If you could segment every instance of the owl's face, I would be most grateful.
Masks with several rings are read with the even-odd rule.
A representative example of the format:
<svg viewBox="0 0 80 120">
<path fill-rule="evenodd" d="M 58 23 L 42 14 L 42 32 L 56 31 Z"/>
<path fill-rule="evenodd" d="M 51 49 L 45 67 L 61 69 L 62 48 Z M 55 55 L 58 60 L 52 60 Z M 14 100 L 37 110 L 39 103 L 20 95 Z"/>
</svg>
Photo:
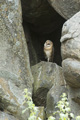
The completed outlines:
<svg viewBox="0 0 80 120">
<path fill-rule="evenodd" d="M 53 42 L 49 40 L 47 40 L 44 45 L 44 48 L 47 49 L 51 49 L 53 46 Z"/>
</svg>

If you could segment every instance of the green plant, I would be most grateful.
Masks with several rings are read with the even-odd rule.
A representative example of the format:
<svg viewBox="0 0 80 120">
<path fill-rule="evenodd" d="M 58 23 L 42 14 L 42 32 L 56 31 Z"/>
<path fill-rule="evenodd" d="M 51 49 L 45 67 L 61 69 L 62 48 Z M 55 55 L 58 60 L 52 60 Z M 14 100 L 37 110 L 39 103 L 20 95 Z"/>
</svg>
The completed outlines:
<svg viewBox="0 0 80 120">
<path fill-rule="evenodd" d="M 58 110 L 54 113 L 53 114 L 53 115 L 58 114 L 59 116 L 59 120 L 70 120 L 74 118 L 76 119 L 74 120 L 80 120 L 80 116 L 78 116 L 75 118 L 73 113 L 71 113 L 71 108 L 70 110 L 68 99 L 66 93 L 64 93 L 61 95 L 61 99 L 57 104 L 56 108 L 58 108 Z M 50 120 L 55 120 L 55 117 L 51 116 L 47 119 Z"/>
<path fill-rule="evenodd" d="M 24 113 L 28 110 L 30 111 L 30 115 L 28 119 L 29 120 L 41 120 L 41 118 L 37 117 L 36 114 L 38 111 L 38 110 L 34 103 L 33 102 L 32 97 L 31 99 L 31 94 L 32 93 L 28 92 L 28 89 L 24 89 L 25 96 L 24 94 L 25 99 L 24 103 L 22 104 L 27 103 L 28 107 L 24 110 L 21 112 Z"/>
<path fill-rule="evenodd" d="M 71 108 L 70 110 L 68 99 L 66 93 L 64 93 L 61 95 L 61 99 L 57 104 L 56 108 L 58 108 L 58 109 L 55 113 L 54 112 L 52 117 L 51 115 L 48 119 L 49 120 L 56 120 L 56 117 L 55 119 L 54 115 L 58 114 L 59 116 L 59 120 L 70 120 L 74 118 L 76 120 L 80 120 L 80 116 L 74 117 L 74 115 L 75 114 L 71 113 Z M 28 119 L 29 120 L 43 120 L 41 118 L 36 116 L 36 114 L 38 111 L 37 107 L 35 105 L 32 100 L 31 95 L 30 91 L 29 93 L 28 90 L 29 89 L 24 89 L 25 96 L 24 94 L 25 99 L 24 103 L 27 103 L 28 107 L 24 110 L 23 109 L 22 113 L 25 113 L 27 109 L 28 110 L 30 111 L 30 115 Z"/>
</svg>

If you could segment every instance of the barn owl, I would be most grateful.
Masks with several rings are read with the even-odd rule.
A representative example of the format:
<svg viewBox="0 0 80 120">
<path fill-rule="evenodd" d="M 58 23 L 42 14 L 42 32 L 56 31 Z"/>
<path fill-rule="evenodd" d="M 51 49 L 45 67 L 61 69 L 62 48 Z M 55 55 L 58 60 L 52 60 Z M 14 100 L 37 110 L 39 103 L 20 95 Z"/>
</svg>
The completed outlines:
<svg viewBox="0 0 80 120">
<path fill-rule="evenodd" d="M 53 42 L 49 40 L 47 40 L 44 44 L 44 50 L 45 58 L 46 58 L 48 62 L 53 62 L 54 51 Z"/>
</svg>

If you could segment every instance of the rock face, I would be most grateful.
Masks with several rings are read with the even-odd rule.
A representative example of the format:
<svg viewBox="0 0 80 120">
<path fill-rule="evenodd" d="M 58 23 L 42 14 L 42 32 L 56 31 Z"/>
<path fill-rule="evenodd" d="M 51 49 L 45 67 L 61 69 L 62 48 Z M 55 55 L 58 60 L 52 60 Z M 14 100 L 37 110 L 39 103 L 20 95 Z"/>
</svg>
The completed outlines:
<svg viewBox="0 0 80 120">
<path fill-rule="evenodd" d="M 32 67 L 32 74 L 34 77 L 34 93 L 40 88 L 42 87 L 43 89 L 43 87 L 48 89 L 49 90 L 54 84 L 55 75 L 54 77 L 55 73 L 56 75 L 56 70 L 54 69 L 58 66 L 54 63 L 54 64 L 50 62 L 51 63 L 45 62 L 41 61 L 43 62 L 41 62 L 37 64 Z"/>
<path fill-rule="evenodd" d="M 34 78 L 34 96 L 33 94 L 34 98 L 34 103 L 35 101 L 36 105 L 41 105 L 45 106 L 47 104 L 45 103 L 46 99 L 47 93 L 52 86 L 54 85 L 54 81 L 56 72 L 55 67 L 56 69 L 56 64 L 45 62 L 40 62 L 40 63 L 33 66 L 32 69 L 32 74 Z"/>
<path fill-rule="evenodd" d="M 79 54 L 80 48 L 80 24 L 79 20 L 80 16 L 80 12 L 75 15 L 65 23 L 64 23 L 62 31 L 61 43 L 62 41 L 61 49 L 61 53 L 63 61 L 62 64 L 65 76 L 66 81 L 68 81 L 68 83 L 72 86 L 76 87 L 80 87 L 79 83 L 80 85 L 79 78 L 80 74 L 79 70 L 80 60 L 80 52 Z M 68 59 L 69 58 L 71 59 Z"/>
<path fill-rule="evenodd" d="M 25 39 L 23 30 L 22 25 L 22 20 L 21 5 L 19 0 L 13 1 L 15 0 L 8 0 L 5 2 L 4 0 L 0 2 L 0 110 L 6 111 L 12 114 L 20 120 L 26 120 L 26 119 L 28 116 L 28 112 L 24 115 L 22 114 L 22 110 L 25 109 L 26 106 L 23 106 L 24 97 L 23 94 L 23 89 L 27 87 L 31 92 L 32 90 L 32 84 L 33 78 L 31 73 L 29 59 L 27 47 L 26 41 Z"/>
<path fill-rule="evenodd" d="M 54 74 L 54 84 L 50 90 L 49 91 L 47 95 L 47 99 L 46 108 L 46 113 L 48 118 L 51 114 L 52 116 L 55 111 L 55 107 L 57 103 L 60 99 L 60 96 L 63 95 L 61 94 L 65 92 L 66 94 L 67 91 L 64 78 L 63 71 L 61 67 L 57 65 L 56 66 L 55 68 L 54 66 L 54 72 L 55 70 L 56 74 Z"/>
<path fill-rule="evenodd" d="M 33 97 L 35 104 L 39 106 L 40 105 L 42 105 L 46 107 L 46 110 L 47 118 L 48 116 L 53 114 L 56 103 L 59 101 L 60 97 L 60 95 L 64 92 L 66 92 L 64 80 L 63 72 L 61 67 L 54 63 L 48 62 L 40 62 L 40 63 L 33 66 L 32 68 L 32 72 L 34 79 L 34 93 Z"/>
<path fill-rule="evenodd" d="M 48 0 L 48 1 L 53 8 L 63 17 L 66 19 L 68 19 L 78 12 L 79 12 L 80 8 L 80 1 L 78 0 Z"/>
<path fill-rule="evenodd" d="M 74 15 L 74 16 L 64 23 L 62 31 L 62 36 L 60 42 L 61 40 L 61 53 L 63 61 L 62 60 L 62 65 L 65 79 L 67 83 L 68 87 L 68 97 L 70 105 L 72 111 L 75 115 L 79 115 L 80 113 L 80 91 L 79 93 L 80 89 L 80 12 L 78 12 L 78 13 Z"/>
<path fill-rule="evenodd" d="M 79 116 L 80 114 L 80 88 L 74 89 L 76 88 L 68 87 L 68 98 L 71 110 L 72 114 L 73 112 L 75 116 Z"/>
<path fill-rule="evenodd" d="M 0 120 L 20 120 L 16 118 L 11 115 L 8 114 L 3 112 L 0 112 Z"/>
<path fill-rule="evenodd" d="M 64 23 L 62 31 L 62 36 L 60 41 L 63 42 L 61 47 L 62 55 L 62 59 L 71 58 L 79 59 L 80 61 L 80 53 L 79 55 L 80 47 L 80 21 L 79 23 L 80 16 L 80 12 L 79 12 L 70 19 L 66 22 Z"/>
<path fill-rule="evenodd" d="M 64 60 L 63 60 L 62 64 L 64 72 L 65 78 L 68 84 L 73 87 L 78 88 L 80 88 L 80 61 L 79 61 L 75 59 L 68 58 Z"/>
</svg>

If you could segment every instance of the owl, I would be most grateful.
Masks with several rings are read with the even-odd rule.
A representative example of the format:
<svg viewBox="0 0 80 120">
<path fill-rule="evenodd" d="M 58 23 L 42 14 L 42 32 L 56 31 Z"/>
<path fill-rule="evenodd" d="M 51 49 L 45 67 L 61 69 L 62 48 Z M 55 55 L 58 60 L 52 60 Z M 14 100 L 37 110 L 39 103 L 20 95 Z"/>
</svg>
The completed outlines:
<svg viewBox="0 0 80 120">
<path fill-rule="evenodd" d="M 49 40 L 47 40 L 44 44 L 44 50 L 45 60 L 46 58 L 48 62 L 53 62 L 54 50 L 53 42 Z"/>
</svg>

